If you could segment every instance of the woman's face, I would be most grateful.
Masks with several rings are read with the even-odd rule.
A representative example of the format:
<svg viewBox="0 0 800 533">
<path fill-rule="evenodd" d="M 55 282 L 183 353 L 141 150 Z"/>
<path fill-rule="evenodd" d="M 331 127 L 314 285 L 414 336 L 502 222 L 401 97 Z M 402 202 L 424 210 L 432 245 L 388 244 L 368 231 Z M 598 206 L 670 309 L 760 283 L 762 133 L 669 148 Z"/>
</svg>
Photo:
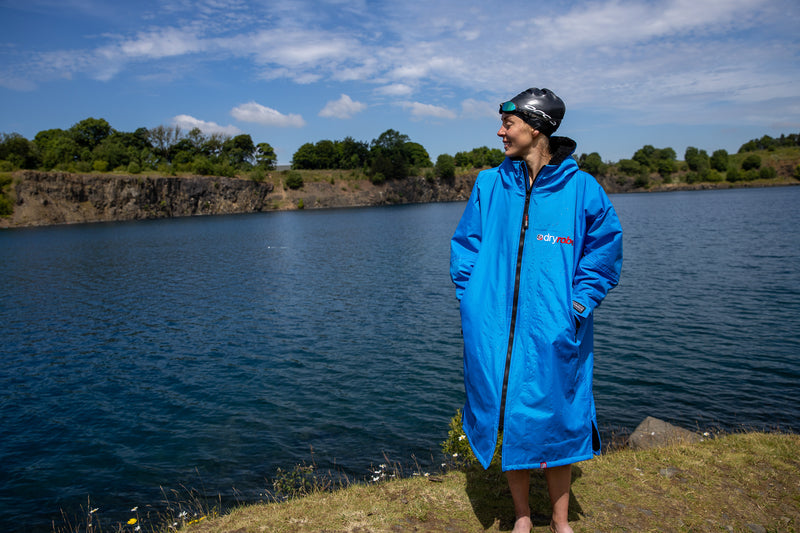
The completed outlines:
<svg viewBox="0 0 800 533">
<path fill-rule="evenodd" d="M 519 117 L 505 112 L 501 117 L 501 126 L 497 133 L 502 140 L 506 156 L 512 158 L 523 158 L 533 150 L 535 135 L 534 130 Z"/>
</svg>

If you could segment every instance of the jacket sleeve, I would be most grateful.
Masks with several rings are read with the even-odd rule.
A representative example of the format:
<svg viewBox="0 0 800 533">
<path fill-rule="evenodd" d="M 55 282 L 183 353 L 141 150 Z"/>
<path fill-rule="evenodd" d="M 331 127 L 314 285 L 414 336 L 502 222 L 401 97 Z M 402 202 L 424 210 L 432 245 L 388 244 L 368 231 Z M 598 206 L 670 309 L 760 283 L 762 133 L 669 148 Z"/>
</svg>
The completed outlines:
<svg viewBox="0 0 800 533">
<path fill-rule="evenodd" d="M 619 281 L 622 263 L 622 229 L 616 213 L 604 191 L 598 185 L 598 190 L 588 197 L 584 212 L 586 219 L 586 233 L 584 237 L 583 253 L 578 262 L 573 283 L 573 309 L 576 315 L 585 318 L 597 307 L 606 295 Z"/>
<path fill-rule="evenodd" d="M 456 287 L 456 297 L 460 301 L 466 288 L 480 250 L 482 238 L 481 218 L 478 188 L 477 183 L 473 189 L 469 200 L 451 241 L 450 270 L 451 278 Z"/>
</svg>

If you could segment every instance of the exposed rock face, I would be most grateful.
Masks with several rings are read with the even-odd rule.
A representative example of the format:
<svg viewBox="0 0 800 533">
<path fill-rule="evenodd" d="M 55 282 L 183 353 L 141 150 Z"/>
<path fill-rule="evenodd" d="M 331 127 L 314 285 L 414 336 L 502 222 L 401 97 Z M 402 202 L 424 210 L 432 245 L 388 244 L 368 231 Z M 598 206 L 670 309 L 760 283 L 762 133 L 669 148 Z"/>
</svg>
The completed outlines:
<svg viewBox="0 0 800 533">
<path fill-rule="evenodd" d="M 84 175 L 56 172 L 23 171 L 15 175 L 14 194 L 15 203 L 13 216 L 0 219 L 0 228 L 108 221 L 117 221 L 203 215 L 247 213 L 274 210 L 297 209 L 301 201 L 305 209 L 467 200 L 476 176 L 462 176 L 449 183 L 421 178 L 410 178 L 376 186 L 367 181 L 318 182 L 306 183 L 301 190 L 278 190 L 270 183 L 223 177 L 174 177 L 119 175 Z"/>
<path fill-rule="evenodd" d="M 197 215 L 244 213 L 265 210 L 268 197 L 273 188 L 271 184 L 221 177 L 192 177 L 188 178 L 102 175 L 82 175 L 52 172 L 45 173 L 29 171 L 21 173 L 14 187 L 15 201 L 14 215 L 7 219 L 0 219 L 0 225 L 7 227 L 172 217 Z"/>
</svg>

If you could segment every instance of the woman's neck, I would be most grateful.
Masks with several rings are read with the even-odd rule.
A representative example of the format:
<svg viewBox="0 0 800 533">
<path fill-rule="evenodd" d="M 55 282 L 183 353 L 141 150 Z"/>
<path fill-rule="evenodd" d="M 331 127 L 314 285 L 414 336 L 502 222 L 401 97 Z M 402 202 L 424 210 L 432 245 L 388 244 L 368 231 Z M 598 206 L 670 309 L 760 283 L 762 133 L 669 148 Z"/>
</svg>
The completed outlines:
<svg viewBox="0 0 800 533">
<path fill-rule="evenodd" d="M 542 167 L 548 164 L 552 157 L 549 145 L 549 139 L 540 133 L 537 136 L 537 141 L 528 155 L 524 159 L 527 165 L 529 174 L 529 185 L 532 185 L 535 179 Z"/>
</svg>

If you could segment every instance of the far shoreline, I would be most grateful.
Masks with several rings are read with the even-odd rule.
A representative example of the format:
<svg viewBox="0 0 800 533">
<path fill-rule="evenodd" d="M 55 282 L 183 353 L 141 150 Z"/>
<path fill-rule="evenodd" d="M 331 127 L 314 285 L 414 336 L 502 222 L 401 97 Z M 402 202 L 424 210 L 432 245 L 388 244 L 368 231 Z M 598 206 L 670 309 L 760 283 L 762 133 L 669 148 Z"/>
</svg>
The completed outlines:
<svg viewBox="0 0 800 533">
<path fill-rule="evenodd" d="M 338 171 L 301 171 L 304 179 L 301 187 L 289 188 L 283 180 L 287 171 L 274 172 L 264 181 L 235 177 L 183 175 L 90 173 L 80 174 L 62 172 L 16 171 L 11 174 L 13 182 L 6 193 L 13 205 L 13 213 L 0 218 L 0 229 L 36 227 L 102 222 L 113 222 L 227 214 L 365 207 L 467 201 L 480 169 L 470 169 L 459 173 L 451 180 L 419 176 L 375 184 L 362 175 L 353 175 Z M 636 188 L 630 183 L 621 184 L 613 175 L 596 178 L 609 195 L 633 193 L 660 193 L 690 191 L 746 189 L 800 185 L 800 181 L 790 176 L 781 175 L 775 178 L 733 182 L 663 183 L 650 181 L 646 186 Z"/>
</svg>

